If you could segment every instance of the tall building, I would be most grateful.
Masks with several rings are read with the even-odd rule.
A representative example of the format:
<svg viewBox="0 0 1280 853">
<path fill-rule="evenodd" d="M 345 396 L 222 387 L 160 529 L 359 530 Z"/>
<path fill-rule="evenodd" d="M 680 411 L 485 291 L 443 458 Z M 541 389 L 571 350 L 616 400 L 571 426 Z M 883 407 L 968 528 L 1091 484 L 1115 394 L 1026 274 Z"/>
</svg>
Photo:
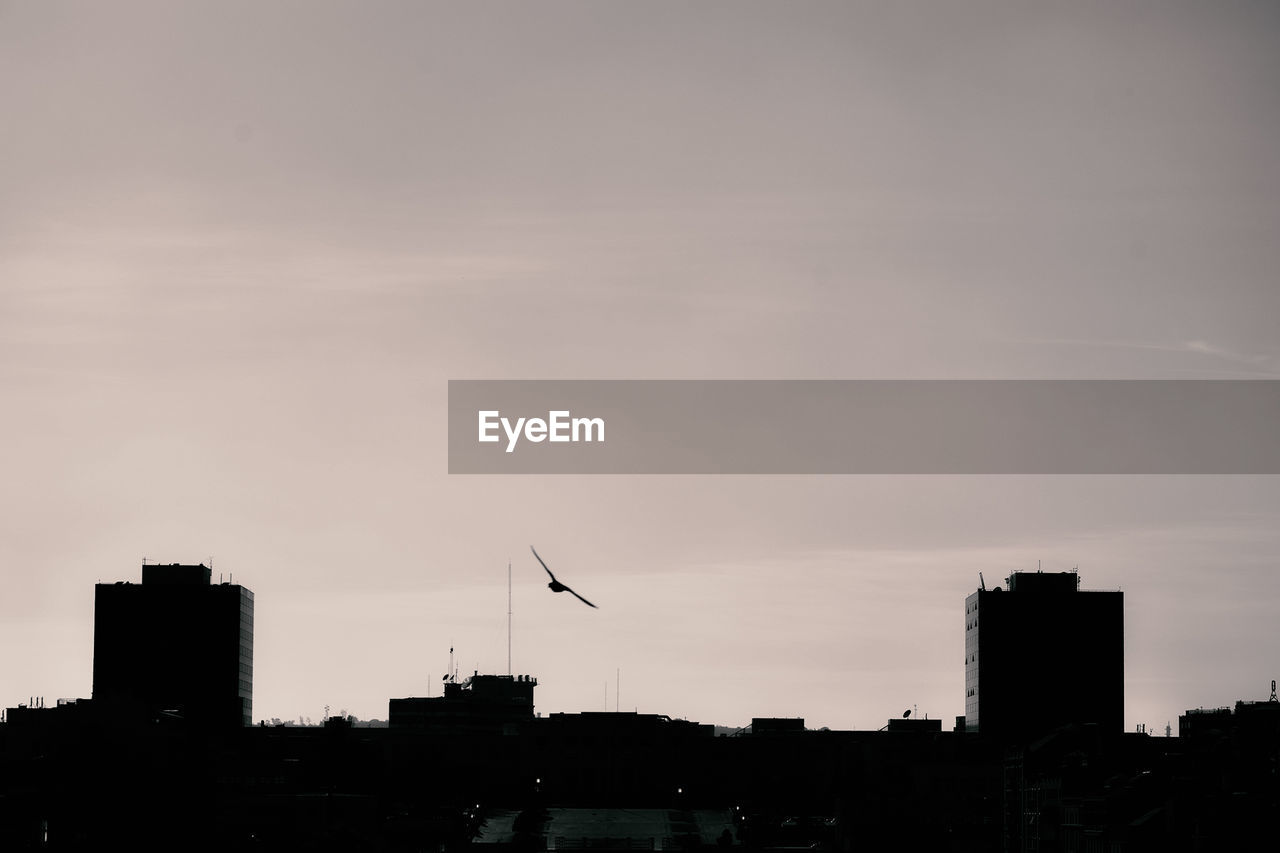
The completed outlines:
<svg viewBox="0 0 1280 853">
<path fill-rule="evenodd" d="M 174 712 L 193 724 L 231 727 L 251 724 L 254 593 L 238 584 L 211 584 L 211 569 L 203 565 L 143 565 L 141 585 L 124 582 L 95 585 L 93 696 L 95 702 L 137 708 L 148 713 Z"/>
<path fill-rule="evenodd" d="M 1080 591 L 1077 573 L 1014 572 L 1007 580 L 1007 589 L 979 589 L 965 599 L 965 729 L 1008 737 L 1032 737 L 1069 723 L 1097 723 L 1104 732 L 1123 732 L 1124 682 L 1123 592 L 1117 591 Z"/>
</svg>

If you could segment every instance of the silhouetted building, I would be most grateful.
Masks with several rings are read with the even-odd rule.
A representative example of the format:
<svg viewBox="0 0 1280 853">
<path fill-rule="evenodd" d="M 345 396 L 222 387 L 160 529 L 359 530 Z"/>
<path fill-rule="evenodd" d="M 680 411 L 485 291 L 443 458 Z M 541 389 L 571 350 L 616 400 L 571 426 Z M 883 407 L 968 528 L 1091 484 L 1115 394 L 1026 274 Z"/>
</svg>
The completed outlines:
<svg viewBox="0 0 1280 853">
<path fill-rule="evenodd" d="M 477 673 L 461 682 L 451 679 L 445 682 L 443 697 L 409 697 L 389 700 L 388 727 L 396 729 L 501 730 L 506 727 L 533 719 L 533 692 L 538 680 L 528 675 L 483 675 Z"/>
<path fill-rule="evenodd" d="M 1179 737 L 1183 739 L 1201 737 L 1211 734 L 1220 735 L 1225 732 L 1229 732 L 1233 725 L 1233 721 L 1231 709 L 1227 707 L 1209 709 L 1201 708 L 1188 710 L 1179 717 Z"/>
<path fill-rule="evenodd" d="M 887 721 L 886 730 L 890 732 L 942 732 L 942 720 L 923 718 L 892 718 Z"/>
<path fill-rule="evenodd" d="M 803 733 L 805 729 L 805 718 L 752 718 L 751 727 L 751 733 L 755 735 L 786 733 Z"/>
<path fill-rule="evenodd" d="M 525 778 L 532 778 L 539 792 L 548 802 L 632 806 L 650 805 L 680 808 L 709 795 L 712 751 L 715 744 L 714 726 L 659 715 L 630 712 L 585 712 L 577 713 L 555 713 L 535 719 L 526 727 L 521 750 Z"/>
<path fill-rule="evenodd" d="M 1103 733 L 1097 725 L 1064 726 L 1041 738 L 1003 748 L 1002 849 L 1010 851 L 1155 851 L 1245 849 L 1238 846 L 1185 844 L 1185 839 L 1170 831 L 1174 821 L 1195 811 L 1173 806 L 1170 797 L 1168 762 L 1162 751 L 1174 741 L 1141 733 Z"/>
<path fill-rule="evenodd" d="M 1008 589 L 978 590 L 965 599 L 965 730 L 1018 738 L 1034 736 L 1067 724 L 1097 723 L 1105 733 L 1120 733 L 1123 729 L 1124 691 L 1123 592 L 1080 591 L 1077 573 L 1015 573 L 1007 579 Z"/>
<path fill-rule="evenodd" d="M 1169 739 L 1181 753 L 1182 764 L 1177 768 L 1179 804 L 1188 815 L 1179 829 L 1183 836 L 1202 841 L 1197 849 L 1249 849 L 1273 827 L 1280 804 L 1280 705 L 1273 680 L 1270 701 L 1237 701 L 1233 711 L 1229 707 L 1189 710 L 1179 718 L 1179 739 Z"/>
<path fill-rule="evenodd" d="M 97 702 L 154 715 L 168 712 L 197 725 L 238 726 L 251 724 L 254 595 L 250 590 L 236 584 L 211 584 L 211 569 L 203 565 L 144 565 L 141 585 L 124 582 L 95 585 L 93 699 Z"/>
</svg>

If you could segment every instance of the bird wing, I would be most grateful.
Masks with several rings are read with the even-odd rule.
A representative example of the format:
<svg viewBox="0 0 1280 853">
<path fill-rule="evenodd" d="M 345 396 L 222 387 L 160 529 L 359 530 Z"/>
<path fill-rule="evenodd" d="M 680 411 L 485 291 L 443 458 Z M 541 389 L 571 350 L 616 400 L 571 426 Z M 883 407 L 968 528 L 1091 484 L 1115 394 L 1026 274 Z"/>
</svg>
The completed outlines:
<svg viewBox="0 0 1280 853">
<path fill-rule="evenodd" d="M 558 582 L 554 575 L 531 545 L 531 550 L 538 561 L 554 582 L 558 583 L 566 591 L 568 591 L 581 601 L 589 606 L 598 609 L 598 607 L 580 595 L 570 588 Z"/>
<path fill-rule="evenodd" d="M 565 587 L 565 590 L 568 591 L 581 601 L 590 606 L 594 608 L 598 609 L 598 607 L 577 593 L 569 587 Z"/>
<path fill-rule="evenodd" d="M 554 582 L 556 579 L 554 575 L 542 559 L 537 553 L 535 549 L 531 545 L 531 550 L 538 561 Z"/>
</svg>

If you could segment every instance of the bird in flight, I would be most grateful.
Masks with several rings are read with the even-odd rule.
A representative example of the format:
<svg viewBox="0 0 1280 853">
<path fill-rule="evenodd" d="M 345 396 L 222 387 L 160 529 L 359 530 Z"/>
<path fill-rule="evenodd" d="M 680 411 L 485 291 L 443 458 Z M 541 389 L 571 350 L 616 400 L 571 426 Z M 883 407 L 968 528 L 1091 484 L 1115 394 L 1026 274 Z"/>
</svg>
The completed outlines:
<svg viewBox="0 0 1280 853">
<path fill-rule="evenodd" d="M 558 581 L 546 564 L 531 545 L 531 550 L 551 579 L 551 582 L 547 585 L 552 591 L 557 593 L 567 591 L 584 603 L 594 608 L 598 607 L 577 593 L 569 587 Z"/>
</svg>

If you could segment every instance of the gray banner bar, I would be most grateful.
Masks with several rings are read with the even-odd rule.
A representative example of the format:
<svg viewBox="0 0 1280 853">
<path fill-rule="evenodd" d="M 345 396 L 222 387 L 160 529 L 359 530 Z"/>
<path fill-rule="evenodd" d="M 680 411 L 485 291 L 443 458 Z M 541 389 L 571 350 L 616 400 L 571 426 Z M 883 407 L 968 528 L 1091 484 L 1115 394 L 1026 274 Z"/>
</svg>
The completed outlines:
<svg viewBox="0 0 1280 853">
<path fill-rule="evenodd" d="M 453 474 L 1280 474 L 1280 380 L 1077 381 L 1073 380 L 918 381 L 526 380 L 450 380 L 449 385 L 449 471 Z"/>
</svg>

